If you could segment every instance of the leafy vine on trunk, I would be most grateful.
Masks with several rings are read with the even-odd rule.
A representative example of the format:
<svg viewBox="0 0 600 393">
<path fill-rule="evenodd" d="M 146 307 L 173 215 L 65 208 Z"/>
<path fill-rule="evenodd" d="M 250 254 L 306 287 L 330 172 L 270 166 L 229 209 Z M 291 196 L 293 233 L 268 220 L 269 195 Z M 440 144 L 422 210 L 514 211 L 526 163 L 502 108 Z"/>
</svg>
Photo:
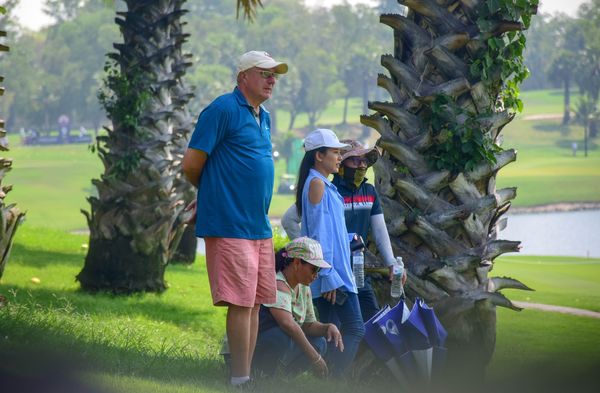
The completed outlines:
<svg viewBox="0 0 600 393">
<path fill-rule="evenodd" d="M 129 78 L 123 75 L 114 62 L 106 62 L 104 69 L 106 76 L 103 81 L 103 87 L 98 93 L 98 99 L 109 117 L 119 124 L 122 136 L 126 136 L 121 143 L 126 143 L 129 153 L 112 161 L 112 165 L 105 170 L 108 177 L 114 176 L 119 179 L 124 179 L 130 173 L 138 168 L 142 155 L 138 147 L 140 142 L 148 141 L 151 137 L 140 125 L 140 116 L 147 107 L 151 93 L 140 74 L 133 72 L 133 77 Z M 107 136 L 98 136 L 96 143 L 90 149 L 94 152 L 107 144 Z"/>
</svg>

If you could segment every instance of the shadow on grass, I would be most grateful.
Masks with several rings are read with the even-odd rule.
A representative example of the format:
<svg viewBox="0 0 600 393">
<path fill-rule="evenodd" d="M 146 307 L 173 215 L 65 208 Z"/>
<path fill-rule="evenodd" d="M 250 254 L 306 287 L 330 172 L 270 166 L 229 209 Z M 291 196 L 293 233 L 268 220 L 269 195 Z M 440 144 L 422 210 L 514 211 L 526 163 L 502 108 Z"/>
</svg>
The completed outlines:
<svg viewBox="0 0 600 393">
<path fill-rule="evenodd" d="M 116 376 L 139 377 L 159 381 L 167 385 L 190 384 L 212 390 L 220 386 L 225 390 L 226 372 L 224 364 L 219 358 L 202 357 L 197 353 L 192 353 L 182 345 L 181 347 L 173 346 L 153 350 L 147 347 L 120 347 L 107 342 L 85 340 L 70 332 L 50 331 L 44 326 L 39 326 L 20 320 L 0 321 L 0 331 L 2 335 L 11 334 L 9 340 L 3 339 L 2 358 L 10 354 L 11 359 L 0 359 L 0 374 L 16 375 L 22 377 L 25 369 L 25 377 L 38 378 L 48 374 L 52 375 L 54 380 L 60 376 L 66 376 L 75 373 L 83 376 L 87 373 L 106 374 Z"/>
<path fill-rule="evenodd" d="M 571 132 L 568 126 L 563 126 L 560 122 L 556 121 L 557 122 L 551 122 L 541 121 L 536 123 L 531 127 L 537 131 L 546 132 L 558 132 L 562 135 L 567 135 Z"/>
<path fill-rule="evenodd" d="M 14 243 L 11 252 L 11 264 L 16 264 L 40 268 L 58 264 L 83 267 L 85 256 L 84 252 L 78 253 L 74 252 L 72 253 L 52 251 L 50 250 L 29 247 L 19 243 Z"/>
<path fill-rule="evenodd" d="M 556 146 L 560 148 L 569 149 L 571 152 L 573 142 L 577 142 L 577 155 L 579 156 L 584 154 L 584 148 L 583 141 L 580 139 L 569 138 L 571 139 L 560 139 L 555 142 Z M 588 141 L 588 151 L 594 151 L 598 149 L 598 144 L 593 141 Z"/>
<path fill-rule="evenodd" d="M 37 304 L 43 307 L 68 307 L 73 309 L 77 312 L 108 318 L 115 316 L 133 317 L 138 316 L 143 316 L 158 322 L 166 322 L 181 327 L 190 327 L 190 321 L 206 321 L 214 319 L 217 311 L 214 307 L 199 309 L 165 303 L 158 300 L 141 299 L 133 304 L 130 299 L 135 299 L 136 295 L 128 296 L 120 296 L 108 294 L 88 294 L 82 291 L 60 290 L 53 290 L 42 288 L 21 287 L 13 285 L 6 285 L 1 289 L 4 295 L 15 292 L 16 296 L 10 298 L 11 303 L 23 305 Z"/>
</svg>

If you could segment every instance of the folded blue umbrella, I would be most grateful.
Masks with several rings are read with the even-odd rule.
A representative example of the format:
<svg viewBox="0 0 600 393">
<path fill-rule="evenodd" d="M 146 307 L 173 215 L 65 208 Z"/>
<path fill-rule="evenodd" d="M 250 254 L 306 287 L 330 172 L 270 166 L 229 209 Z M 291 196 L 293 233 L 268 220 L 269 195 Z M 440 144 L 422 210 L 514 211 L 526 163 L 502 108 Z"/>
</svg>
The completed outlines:
<svg viewBox="0 0 600 393">
<path fill-rule="evenodd" d="M 439 320 L 436 316 L 433 309 L 426 304 L 421 298 L 417 298 L 415 304 L 417 307 L 420 315 L 420 319 L 424 322 L 425 329 L 426 328 L 430 343 L 435 347 L 444 347 L 448 335 L 445 329 Z"/>
<path fill-rule="evenodd" d="M 436 316 L 433 309 L 426 304 L 422 299 L 417 298 L 413 310 L 415 307 L 420 315 L 420 320 L 423 321 L 431 344 L 433 349 L 432 356 L 432 365 L 430 373 L 430 377 L 441 372 L 446 361 L 447 351 L 445 344 L 448 334 L 444 327 Z"/>
<path fill-rule="evenodd" d="M 368 321 L 365 324 L 365 340 L 377 357 L 383 361 L 401 383 L 417 383 L 430 380 L 431 376 L 440 371 L 445 361 L 446 355 L 445 342 L 448 335 L 445 329 L 435 315 L 434 310 L 425 304 L 422 299 L 416 298 L 413 308 L 409 311 L 402 299 L 393 309 L 387 305 Z"/>
<path fill-rule="evenodd" d="M 396 356 L 402 356 L 409 350 L 406 334 L 401 334 L 401 327 L 408 317 L 409 311 L 402 299 L 397 305 L 390 309 L 385 314 L 381 314 L 373 323 L 377 325 L 391 347 Z"/>
<path fill-rule="evenodd" d="M 394 376 L 400 385 L 401 390 L 406 391 L 410 390 L 409 382 L 411 381 L 409 370 L 413 369 L 412 360 L 408 351 L 404 345 L 402 337 L 399 333 L 398 327 L 408 316 L 408 308 L 405 307 L 404 301 L 400 301 L 395 307 L 391 308 L 387 305 L 365 324 L 365 340 L 369 345 L 377 357 L 382 360 Z"/>
<path fill-rule="evenodd" d="M 364 339 L 367 343 L 377 358 L 385 362 L 394 356 L 394 354 L 384 334 L 382 334 L 381 330 L 375 322 L 380 316 L 386 314 L 390 309 L 389 305 L 387 305 L 380 310 L 370 319 L 365 324 L 365 334 Z"/>
</svg>

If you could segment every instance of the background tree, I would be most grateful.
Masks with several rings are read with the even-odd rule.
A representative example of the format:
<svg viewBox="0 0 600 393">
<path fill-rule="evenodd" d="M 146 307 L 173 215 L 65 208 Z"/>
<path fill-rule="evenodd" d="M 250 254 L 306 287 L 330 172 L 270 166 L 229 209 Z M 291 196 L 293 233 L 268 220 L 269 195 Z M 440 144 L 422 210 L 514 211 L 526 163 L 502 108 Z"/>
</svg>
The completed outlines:
<svg viewBox="0 0 600 393">
<path fill-rule="evenodd" d="M 82 8 L 74 19 L 58 23 L 39 32 L 21 31 L 11 56 L 0 60 L 0 64 L 7 70 L 7 87 L 12 93 L 9 103 L 7 125 L 12 132 L 20 128 L 49 130 L 56 128 L 56 119 L 62 114 L 67 114 L 71 117 L 73 125 L 91 127 L 97 130 L 106 117 L 99 104 L 96 95 L 101 83 L 104 59 L 104 55 L 118 36 L 118 30 L 113 20 L 113 13 L 109 8 L 94 6 L 92 2 Z"/>
<path fill-rule="evenodd" d="M 589 3 L 585 3 L 580 7 L 579 12 L 582 35 L 585 43 L 576 67 L 576 75 L 575 79 L 581 90 L 592 102 L 595 108 L 598 104 L 600 91 L 600 0 L 594 0 Z M 592 116 L 588 126 L 589 137 L 593 138 L 597 137 L 599 124 L 596 116 Z"/>
<path fill-rule="evenodd" d="M 0 279 L 2 276 L 7 262 L 9 258 L 14 236 L 19 225 L 23 220 L 25 213 L 21 212 L 14 204 L 8 205 L 3 204 L 7 193 L 12 189 L 12 185 L 3 185 L 2 183 L 6 174 L 11 170 L 12 163 L 11 159 L 2 157 L 0 160 Z M 0 151 L 8 151 L 8 142 L 6 135 L 4 120 L 0 119 Z M 6 15 L 8 11 L 4 6 L 0 6 L 0 26 L 4 26 L 6 21 Z M 0 45 L 0 53 L 8 52 L 9 47 L 2 42 Z M 0 29 L 0 39 L 6 37 L 6 31 Z M 0 97 L 4 92 L 4 87 L 0 87 Z M 4 80 L 4 76 L 0 76 L 0 83 Z M 14 2 L 8 5 L 13 6 Z"/>
<path fill-rule="evenodd" d="M 599 118 L 599 113 L 597 105 L 597 99 L 595 100 L 588 94 L 584 95 L 580 96 L 576 106 L 576 121 L 583 126 L 584 132 L 584 156 L 587 157 L 588 155 L 588 147 L 590 132 L 590 125 Z"/>
<path fill-rule="evenodd" d="M 60 22 L 74 19 L 78 12 L 81 7 L 87 1 L 77 0 L 46 0 L 43 9 L 44 13 L 49 16 Z"/>
<path fill-rule="evenodd" d="M 296 65 L 299 69 L 301 85 L 299 93 L 299 111 L 306 113 L 308 116 L 309 128 L 314 129 L 323 111 L 327 106 L 343 89 L 342 83 L 338 80 L 337 70 L 334 63 L 332 54 L 327 52 L 326 50 L 315 45 L 307 45 L 302 48 L 297 57 L 297 61 Z"/>
<path fill-rule="evenodd" d="M 548 60 L 557 56 L 556 49 L 557 43 L 564 41 L 562 37 L 565 33 L 565 26 L 571 18 L 562 15 L 558 15 L 554 17 L 542 14 L 533 19 L 529 28 L 525 33 L 527 40 L 527 46 L 524 52 L 524 62 L 531 71 L 530 77 L 525 80 L 521 87 L 524 90 L 544 89 L 552 87 L 552 82 L 549 73 L 550 66 L 553 62 Z"/>
<path fill-rule="evenodd" d="M 375 166 L 376 184 L 382 200 L 395 254 L 404 257 L 409 275 L 406 291 L 409 298 L 422 297 L 435 309 L 448 331 L 449 362 L 462 382 L 480 379 L 493 353 L 495 344 L 496 306 L 520 309 L 498 291 L 507 288 L 529 289 L 514 279 L 488 276 L 496 257 L 504 253 L 519 251 L 519 241 L 497 240 L 498 226 L 516 194 L 516 188 L 496 189 L 495 176 L 501 168 L 517 158 L 514 149 L 504 150 L 497 145 L 500 132 L 522 106 L 518 96 L 518 85 L 528 73 L 522 62 L 525 39 L 521 31 L 529 26 L 531 16 L 537 9 L 537 0 L 515 2 L 511 0 L 447 2 L 431 0 L 401 0 L 410 10 L 407 17 L 395 14 L 382 14 L 381 22 L 393 28 L 395 36 L 394 54 L 381 56 L 381 63 L 390 74 L 378 77 L 378 85 L 386 89 L 392 102 L 372 102 L 368 105 L 376 114 L 360 117 L 363 123 L 376 129 L 381 136 L 378 143 L 385 153 Z M 379 293 L 390 293 L 388 287 Z"/>
<path fill-rule="evenodd" d="M 575 67 L 577 63 L 577 56 L 573 53 L 569 51 L 563 51 L 552 61 L 549 71 L 549 78 L 560 83 L 563 88 L 564 107 L 562 125 L 568 125 L 570 121 L 570 116 L 571 110 L 570 101 L 571 81 L 574 79 L 576 70 Z"/>
<path fill-rule="evenodd" d="M 347 4 L 332 7 L 330 12 L 333 19 L 329 27 L 331 31 L 330 35 L 339 37 L 332 49 L 335 53 L 339 78 L 344 82 L 344 107 L 342 121 L 343 125 L 347 123 L 348 102 L 351 97 L 361 97 L 363 104 L 363 112 L 367 113 L 369 96 L 377 77 L 378 68 L 377 61 L 379 54 L 386 50 L 382 44 L 386 41 L 383 34 L 388 32 L 377 24 L 378 15 L 373 8 L 362 5 L 351 7 Z M 367 139 L 369 134 L 363 134 L 362 138 Z M 367 131 L 371 129 L 364 127 Z"/>
</svg>

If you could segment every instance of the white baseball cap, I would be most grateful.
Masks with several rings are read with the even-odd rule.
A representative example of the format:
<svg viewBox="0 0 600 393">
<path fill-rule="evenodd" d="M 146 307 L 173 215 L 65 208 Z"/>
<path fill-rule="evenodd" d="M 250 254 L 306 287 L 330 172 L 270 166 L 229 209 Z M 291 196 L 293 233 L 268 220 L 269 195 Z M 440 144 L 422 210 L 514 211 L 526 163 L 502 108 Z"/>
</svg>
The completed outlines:
<svg viewBox="0 0 600 393">
<path fill-rule="evenodd" d="M 275 61 L 270 55 L 270 54 L 264 51 L 249 51 L 240 56 L 238 60 L 237 68 L 239 73 L 247 70 L 254 67 L 257 67 L 265 69 L 269 69 L 274 68 L 274 72 L 278 74 L 284 74 L 288 71 L 288 67 L 287 63 Z"/>
<path fill-rule="evenodd" d="M 340 143 L 337 136 L 332 130 L 328 129 L 316 129 L 307 135 L 304 140 L 304 148 L 305 152 L 317 149 L 322 147 L 333 148 L 345 148 L 351 146 L 347 144 Z"/>
</svg>

